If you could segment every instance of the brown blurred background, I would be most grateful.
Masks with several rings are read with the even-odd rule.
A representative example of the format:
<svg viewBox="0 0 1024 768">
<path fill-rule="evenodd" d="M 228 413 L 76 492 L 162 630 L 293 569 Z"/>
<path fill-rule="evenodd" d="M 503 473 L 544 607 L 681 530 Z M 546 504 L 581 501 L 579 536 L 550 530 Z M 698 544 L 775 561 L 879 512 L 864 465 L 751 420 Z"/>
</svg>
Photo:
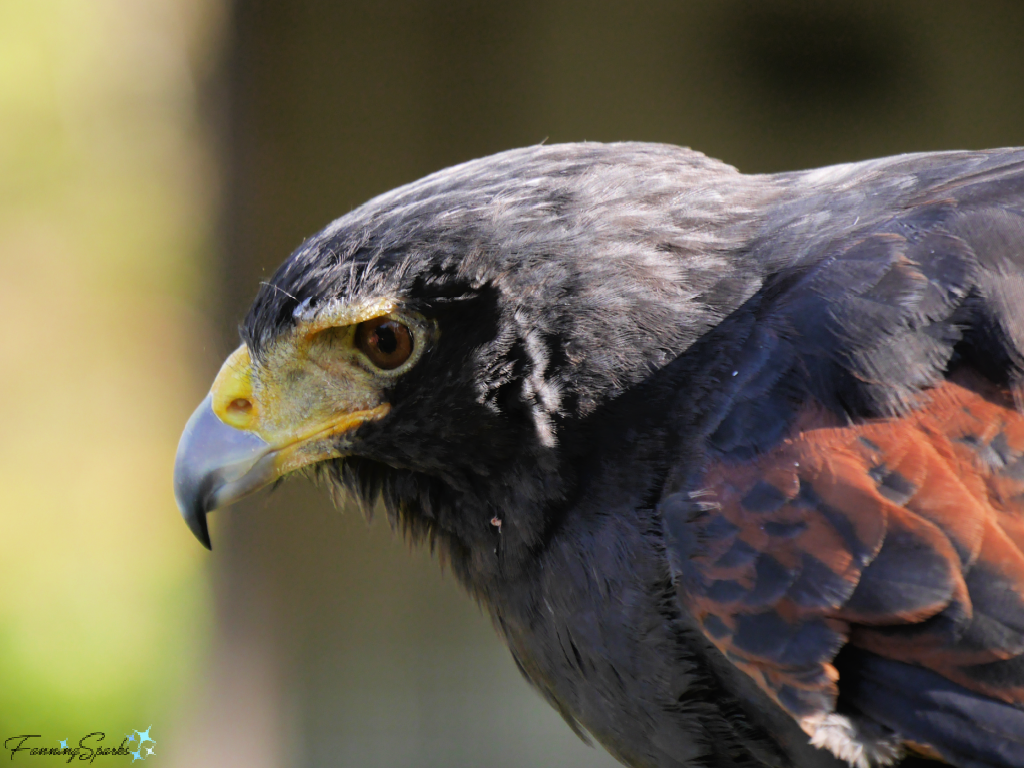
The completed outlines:
<svg viewBox="0 0 1024 768">
<path fill-rule="evenodd" d="M 226 354 L 238 343 L 236 326 L 258 285 L 303 238 L 371 196 L 448 165 L 500 150 L 539 142 L 645 140 L 689 145 L 753 173 L 786 170 L 902 152 L 1024 144 L 1024 3 L 1006 2 L 603 2 L 382 2 L 163 0 L 0 0 L 0 326 L 1 392 L 0 500 L 6 549 L 0 570 L 0 735 L 154 727 L 163 764 L 178 766 L 328 766 L 397 768 L 614 765 L 602 751 L 585 747 L 522 681 L 482 613 L 423 551 L 412 552 L 378 520 L 369 527 L 354 511 L 331 508 L 326 493 L 297 482 L 212 516 L 213 555 L 200 551 L 174 511 L 169 479 L 177 433 Z"/>
</svg>

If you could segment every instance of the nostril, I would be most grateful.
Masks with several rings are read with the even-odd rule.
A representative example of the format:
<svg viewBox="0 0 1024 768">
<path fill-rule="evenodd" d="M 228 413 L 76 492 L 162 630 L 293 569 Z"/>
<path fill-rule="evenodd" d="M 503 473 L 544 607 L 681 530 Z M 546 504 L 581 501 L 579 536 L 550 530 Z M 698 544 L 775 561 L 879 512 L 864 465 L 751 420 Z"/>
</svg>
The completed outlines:
<svg viewBox="0 0 1024 768">
<path fill-rule="evenodd" d="M 251 411 L 253 406 L 250 400 L 243 398 L 237 398 L 228 403 L 227 410 L 231 415 L 242 416 L 248 415 Z"/>
</svg>

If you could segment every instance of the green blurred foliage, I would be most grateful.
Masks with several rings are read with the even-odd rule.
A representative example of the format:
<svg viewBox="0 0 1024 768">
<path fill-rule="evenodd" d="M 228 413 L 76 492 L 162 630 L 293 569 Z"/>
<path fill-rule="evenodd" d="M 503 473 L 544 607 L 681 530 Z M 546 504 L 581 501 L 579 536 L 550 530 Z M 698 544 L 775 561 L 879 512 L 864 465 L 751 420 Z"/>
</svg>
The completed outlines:
<svg viewBox="0 0 1024 768">
<path fill-rule="evenodd" d="M 178 434 L 195 389 L 192 354 L 205 322 L 193 304 L 207 273 L 216 196 L 215 174 L 196 110 L 197 93 L 220 25 L 220 8 L 212 3 L 156 0 L 0 0 L 0 542 L 0 739 L 19 733 L 43 734 L 42 746 L 102 729 L 111 741 L 152 724 L 158 739 L 166 732 L 185 684 L 193 677 L 209 634 L 209 602 L 200 557 L 177 518 L 168 478 Z"/>
</svg>

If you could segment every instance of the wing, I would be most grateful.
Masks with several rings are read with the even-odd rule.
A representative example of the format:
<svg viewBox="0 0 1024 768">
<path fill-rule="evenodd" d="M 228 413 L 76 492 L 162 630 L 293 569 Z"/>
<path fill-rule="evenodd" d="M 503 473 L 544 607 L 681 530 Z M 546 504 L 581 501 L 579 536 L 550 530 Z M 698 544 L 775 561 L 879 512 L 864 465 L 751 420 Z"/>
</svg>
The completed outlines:
<svg viewBox="0 0 1024 768">
<path fill-rule="evenodd" d="M 1024 766 L 1024 429 L 1019 385 L 1024 354 L 1024 161 L 1018 152 L 950 180 L 933 182 L 888 218 L 775 275 L 760 292 L 693 350 L 689 366 L 701 366 L 702 390 L 685 393 L 702 404 L 703 423 L 682 425 L 704 435 L 702 450 L 685 456 L 688 469 L 671 478 L 660 504 L 679 598 L 714 645 L 821 743 L 827 740 L 819 730 L 836 711 L 857 710 L 926 750 L 961 765 Z"/>
</svg>

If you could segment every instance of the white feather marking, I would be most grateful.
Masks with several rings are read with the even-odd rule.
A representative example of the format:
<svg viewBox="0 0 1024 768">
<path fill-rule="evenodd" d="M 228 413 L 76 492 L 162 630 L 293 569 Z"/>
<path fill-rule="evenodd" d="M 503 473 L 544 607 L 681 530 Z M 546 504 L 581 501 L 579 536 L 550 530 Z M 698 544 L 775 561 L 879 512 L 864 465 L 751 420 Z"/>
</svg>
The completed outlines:
<svg viewBox="0 0 1024 768">
<path fill-rule="evenodd" d="M 826 714 L 816 725 L 806 722 L 802 723 L 804 730 L 812 733 L 810 743 L 816 747 L 825 749 L 854 768 L 872 768 L 894 764 L 902 757 L 903 753 L 899 737 L 877 725 L 860 719 L 855 720 L 837 713 Z"/>
</svg>

